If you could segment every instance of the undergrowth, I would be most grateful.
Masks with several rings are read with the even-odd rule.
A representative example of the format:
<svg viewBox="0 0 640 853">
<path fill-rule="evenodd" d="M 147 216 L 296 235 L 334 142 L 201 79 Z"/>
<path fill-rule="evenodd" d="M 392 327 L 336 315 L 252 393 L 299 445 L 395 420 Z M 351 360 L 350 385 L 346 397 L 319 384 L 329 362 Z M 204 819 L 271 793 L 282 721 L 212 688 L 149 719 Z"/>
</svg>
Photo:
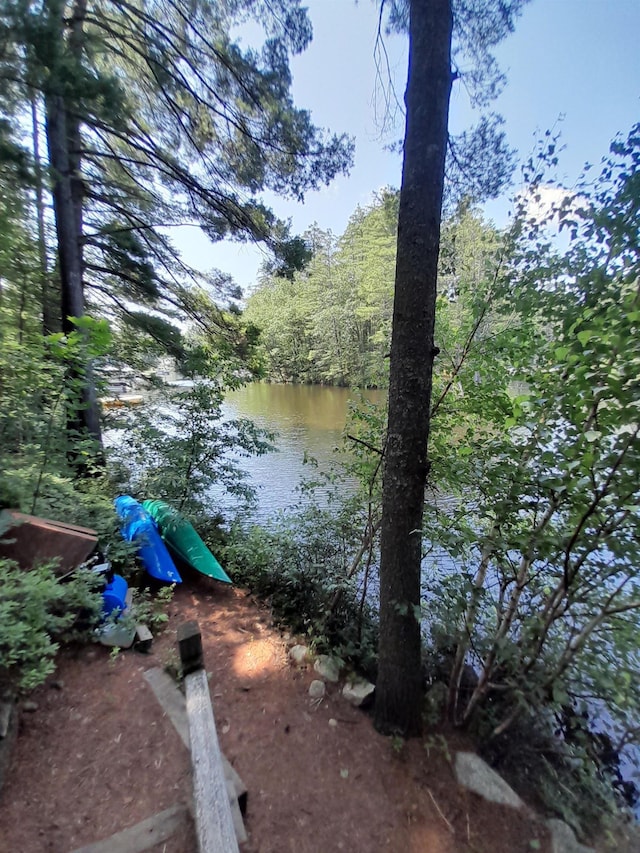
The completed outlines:
<svg viewBox="0 0 640 853">
<path fill-rule="evenodd" d="M 98 588 L 101 582 L 95 575 L 87 571 L 78 571 L 63 584 L 55 575 L 50 565 L 43 565 L 31 571 L 24 571 L 14 562 L 0 558 L 0 693 L 30 690 L 42 683 L 55 668 L 54 661 L 60 642 L 87 638 L 99 621 L 102 601 Z"/>
<path fill-rule="evenodd" d="M 348 559 L 344 540 L 336 534 L 336 520 L 329 510 L 310 507 L 298 514 L 280 517 L 267 528 L 237 524 L 232 529 L 224 550 L 225 562 L 235 581 L 245 586 L 269 604 L 276 622 L 297 634 L 304 634 L 318 652 L 336 654 L 371 678 L 376 670 L 377 623 L 371 604 L 363 598 L 359 576 L 349 578 L 347 573 Z"/>
<path fill-rule="evenodd" d="M 580 837 L 591 838 L 598 834 L 611 835 L 624 823 L 632 821 L 631 808 L 636 796 L 631 785 L 622 783 L 617 760 L 607 761 L 605 756 L 596 749 L 597 743 L 592 732 L 585 728 L 578 738 L 568 738 L 558 727 L 552 713 L 536 717 L 524 716 L 510 729 L 499 737 L 485 738 L 481 726 L 473 732 L 481 755 L 510 783 L 519 794 L 530 801 L 533 797 L 535 807 L 546 814 L 558 817 L 570 825 Z"/>
</svg>

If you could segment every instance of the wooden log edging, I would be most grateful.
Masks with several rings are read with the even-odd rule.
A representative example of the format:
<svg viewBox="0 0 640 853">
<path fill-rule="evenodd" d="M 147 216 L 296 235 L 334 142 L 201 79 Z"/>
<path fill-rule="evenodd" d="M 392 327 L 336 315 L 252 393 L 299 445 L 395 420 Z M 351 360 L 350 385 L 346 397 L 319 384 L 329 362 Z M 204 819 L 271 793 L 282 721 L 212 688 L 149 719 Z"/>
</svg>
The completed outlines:
<svg viewBox="0 0 640 853">
<path fill-rule="evenodd" d="M 186 705 L 189 726 L 190 746 L 193 777 L 195 821 L 199 853 L 239 853 L 225 777 L 222 757 L 218 740 L 206 672 L 203 667 L 203 659 L 201 637 L 197 622 L 187 622 L 178 627 L 178 642 L 185 683 Z"/>
<path fill-rule="evenodd" d="M 131 827 L 121 831 L 104 840 L 78 848 L 72 853 L 142 853 L 170 839 L 180 830 L 184 833 L 184 828 L 189 818 L 188 811 L 184 805 L 178 804 L 155 815 Z"/>
</svg>

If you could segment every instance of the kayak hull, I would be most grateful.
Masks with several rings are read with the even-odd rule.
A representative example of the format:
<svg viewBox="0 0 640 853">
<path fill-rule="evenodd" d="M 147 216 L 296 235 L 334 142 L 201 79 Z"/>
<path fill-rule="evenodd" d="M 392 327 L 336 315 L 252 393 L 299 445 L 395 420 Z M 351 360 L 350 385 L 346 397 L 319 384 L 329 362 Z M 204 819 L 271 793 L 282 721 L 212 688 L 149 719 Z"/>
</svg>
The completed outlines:
<svg viewBox="0 0 640 853">
<path fill-rule="evenodd" d="M 114 502 L 116 510 L 122 520 L 121 533 L 124 539 L 136 544 L 138 556 L 148 574 L 158 580 L 170 583 L 181 583 L 182 579 L 169 552 L 158 531 L 155 522 L 141 504 L 129 496 L 124 495 L 117 498 Z"/>
<path fill-rule="evenodd" d="M 189 521 L 170 505 L 162 501 L 147 500 L 143 502 L 143 507 L 157 523 L 164 541 L 172 553 L 189 566 L 199 572 L 216 580 L 231 584 L 231 580 Z"/>
</svg>

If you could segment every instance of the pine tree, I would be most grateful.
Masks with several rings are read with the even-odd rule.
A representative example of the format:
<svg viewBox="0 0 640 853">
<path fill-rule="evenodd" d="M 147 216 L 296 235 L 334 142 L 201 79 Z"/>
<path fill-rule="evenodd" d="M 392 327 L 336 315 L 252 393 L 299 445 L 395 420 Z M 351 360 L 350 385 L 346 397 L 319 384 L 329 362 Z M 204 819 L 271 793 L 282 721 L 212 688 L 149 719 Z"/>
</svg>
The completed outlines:
<svg viewBox="0 0 640 853">
<path fill-rule="evenodd" d="M 180 261 L 161 227 L 189 222 L 200 225 L 213 240 L 232 237 L 266 242 L 284 273 L 303 256 L 300 240 L 290 240 L 287 229 L 257 197 L 266 188 L 301 199 L 306 191 L 328 181 L 351 162 L 351 143 L 343 137 L 328 136 L 313 126 L 308 112 L 294 107 L 290 94 L 289 56 L 304 49 L 312 37 L 309 19 L 297 0 L 226 0 L 195 0 L 187 12 L 177 0 L 131 3 L 90 0 L 26 2 L 4 0 L 0 8 L 1 37 L 11 58 L 0 65 L 0 76 L 26 103 L 33 90 L 43 93 L 64 331 L 68 332 L 95 295 L 103 304 L 106 299 L 133 324 L 158 333 L 157 317 L 149 323 L 149 307 L 164 304 L 192 314 L 194 271 Z M 99 422 L 90 364 L 85 365 L 77 427 L 100 443 Z M 241 50 L 229 35 L 233 28 L 256 19 L 267 34 L 261 50 Z"/>
</svg>

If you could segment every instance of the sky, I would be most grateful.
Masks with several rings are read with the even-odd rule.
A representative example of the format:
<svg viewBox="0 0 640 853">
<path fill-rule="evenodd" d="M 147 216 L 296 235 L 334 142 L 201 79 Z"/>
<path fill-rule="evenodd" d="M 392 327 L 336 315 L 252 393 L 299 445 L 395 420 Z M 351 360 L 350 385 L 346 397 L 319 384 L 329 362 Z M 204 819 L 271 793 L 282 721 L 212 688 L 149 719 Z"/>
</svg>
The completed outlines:
<svg viewBox="0 0 640 853">
<path fill-rule="evenodd" d="M 496 48 L 496 57 L 507 78 L 507 86 L 491 108 L 503 116 L 508 140 L 523 161 L 533 150 L 536 141 L 549 128 L 561 133 L 560 175 L 571 188 L 586 161 L 596 165 L 606 153 L 613 137 L 640 121 L 640 0 L 531 0 L 518 20 L 515 32 Z M 291 219 L 294 233 L 301 233 L 313 223 L 340 235 L 357 205 L 369 204 L 375 192 L 385 186 L 400 187 L 401 156 L 386 149 L 385 144 L 402 138 L 404 118 L 399 114 L 393 129 L 383 128 L 384 96 L 376 71 L 375 51 L 378 22 L 377 3 L 367 0 L 306 0 L 314 31 L 313 41 L 307 51 L 292 60 L 294 103 L 311 111 L 315 124 L 335 132 L 346 132 L 356 139 L 355 163 L 349 175 L 336 178 L 330 186 L 308 194 L 303 204 L 266 194 L 264 198 L 281 218 Z M 187 262 L 203 271 L 215 267 L 232 274 L 245 291 L 250 290 L 264 256 L 257 247 L 234 243 L 211 244 L 197 228 L 181 228 L 172 235 Z M 407 38 L 399 36 L 384 37 L 396 94 L 401 100 L 406 80 Z M 478 114 L 471 110 L 463 86 L 457 81 L 451 93 L 450 128 L 456 133 L 477 121 Z M 499 199 L 485 204 L 485 214 L 499 226 L 507 225 L 509 200 L 517 187 L 519 169 L 514 176 L 515 185 Z"/>
</svg>

